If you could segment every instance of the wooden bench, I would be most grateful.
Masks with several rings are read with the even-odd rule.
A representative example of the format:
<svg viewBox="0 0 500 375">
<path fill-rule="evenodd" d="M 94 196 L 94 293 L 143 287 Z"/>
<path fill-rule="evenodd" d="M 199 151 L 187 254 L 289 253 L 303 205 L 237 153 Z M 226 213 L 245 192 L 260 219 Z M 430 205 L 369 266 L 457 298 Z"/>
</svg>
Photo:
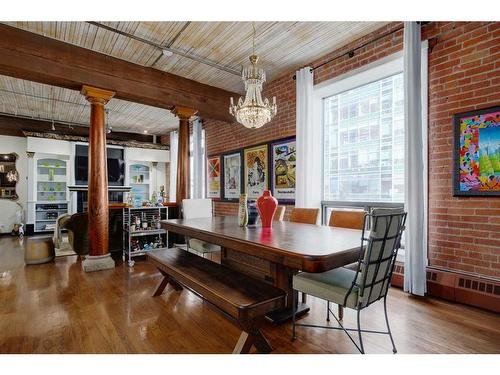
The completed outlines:
<svg viewBox="0 0 500 375">
<path fill-rule="evenodd" d="M 253 345 L 260 353 L 268 353 L 273 350 L 259 329 L 265 314 L 271 311 L 285 307 L 286 293 L 282 290 L 264 282 L 250 277 L 191 253 L 178 249 L 172 248 L 148 253 L 148 260 L 155 265 L 164 277 L 158 286 L 153 296 L 160 296 L 169 283 L 175 290 L 180 291 L 183 286 L 191 290 L 215 306 L 243 330 L 232 354 L 248 353 Z"/>
</svg>

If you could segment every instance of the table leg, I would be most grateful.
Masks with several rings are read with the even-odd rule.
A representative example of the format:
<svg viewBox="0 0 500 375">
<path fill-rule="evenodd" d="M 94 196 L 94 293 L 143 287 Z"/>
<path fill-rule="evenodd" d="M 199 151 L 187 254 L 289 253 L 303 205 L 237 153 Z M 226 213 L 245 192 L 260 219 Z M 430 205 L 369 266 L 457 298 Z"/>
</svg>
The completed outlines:
<svg viewBox="0 0 500 375">
<path fill-rule="evenodd" d="M 267 314 L 266 319 L 276 324 L 281 324 L 291 319 L 293 311 L 292 309 L 293 303 L 293 293 L 295 293 L 295 299 L 296 303 L 294 307 L 296 311 L 296 318 L 297 318 L 305 314 L 310 310 L 309 306 L 304 303 L 299 303 L 297 298 L 298 292 L 293 290 L 293 275 L 297 273 L 297 271 L 276 263 L 276 273 L 275 286 L 279 287 L 287 292 L 287 307 L 281 310 L 277 310 Z"/>
</svg>

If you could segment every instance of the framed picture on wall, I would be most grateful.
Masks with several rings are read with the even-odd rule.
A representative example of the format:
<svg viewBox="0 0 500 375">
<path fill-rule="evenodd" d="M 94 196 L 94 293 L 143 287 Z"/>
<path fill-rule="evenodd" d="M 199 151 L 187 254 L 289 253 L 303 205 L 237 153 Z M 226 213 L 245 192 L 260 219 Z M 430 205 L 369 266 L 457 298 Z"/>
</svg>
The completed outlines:
<svg viewBox="0 0 500 375">
<path fill-rule="evenodd" d="M 221 196 L 221 171 L 220 156 L 209 156 L 207 159 L 207 197 L 210 198 L 219 199 Z"/>
<path fill-rule="evenodd" d="M 455 144 L 454 157 L 454 196 L 500 196 L 500 106 L 488 108 L 454 115 L 454 140 Z"/>
<path fill-rule="evenodd" d="M 271 188 L 273 196 L 281 202 L 286 203 L 294 203 L 295 199 L 296 164 L 296 142 L 295 137 L 273 142 L 270 145 L 270 159 Z"/>
<path fill-rule="evenodd" d="M 261 196 L 264 190 L 268 189 L 269 184 L 268 167 L 268 145 L 265 144 L 245 149 L 244 150 L 244 187 L 249 199 L 255 199 Z"/>
<path fill-rule="evenodd" d="M 243 176 L 242 155 L 242 151 L 236 151 L 223 154 L 221 158 L 222 162 L 222 200 L 239 201 L 239 197 L 242 191 L 243 183 L 242 185 Z"/>
</svg>

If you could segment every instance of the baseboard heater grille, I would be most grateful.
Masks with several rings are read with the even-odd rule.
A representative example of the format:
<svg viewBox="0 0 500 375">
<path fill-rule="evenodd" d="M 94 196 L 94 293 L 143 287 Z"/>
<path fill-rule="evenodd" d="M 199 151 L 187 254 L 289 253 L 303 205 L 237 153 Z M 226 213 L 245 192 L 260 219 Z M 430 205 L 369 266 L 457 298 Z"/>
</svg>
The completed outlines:
<svg viewBox="0 0 500 375">
<path fill-rule="evenodd" d="M 478 307 L 497 312 L 500 312 L 500 281 L 490 280 L 462 274 L 457 272 L 428 268 L 426 273 L 427 285 L 427 294 L 449 300 Z M 396 264 L 394 270 L 392 282 L 392 286 L 403 287 L 404 264 Z"/>
</svg>

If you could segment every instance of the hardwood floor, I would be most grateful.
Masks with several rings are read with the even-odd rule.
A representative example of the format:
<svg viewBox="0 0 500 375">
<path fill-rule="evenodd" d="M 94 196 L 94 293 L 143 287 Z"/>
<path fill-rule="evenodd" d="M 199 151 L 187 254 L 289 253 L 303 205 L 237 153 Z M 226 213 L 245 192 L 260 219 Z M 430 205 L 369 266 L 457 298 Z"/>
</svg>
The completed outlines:
<svg viewBox="0 0 500 375">
<path fill-rule="evenodd" d="M 188 291 L 176 292 L 169 286 L 161 297 L 151 298 L 156 285 L 162 278 L 155 268 L 143 260 L 138 260 L 132 270 L 119 260 L 115 269 L 91 273 L 84 273 L 76 256 L 57 258 L 55 263 L 41 265 L 25 266 L 23 259 L 23 246 L 18 239 L 4 236 L 0 238 L 0 353 L 230 353 L 241 332 L 210 306 Z M 418 298 L 410 296 L 397 289 L 391 289 L 388 298 L 389 319 L 399 353 L 500 353 L 500 316 L 494 313 L 433 298 Z M 268 323 L 263 330 L 277 353 L 356 353 L 356 349 L 344 333 L 337 331 L 297 327 L 297 341 L 290 342 L 291 324 L 276 326 Z M 362 312 L 362 326 L 368 329 L 384 329 L 383 304 L 379 302 Z M 388 336 L 365 334 L 363 337 L 367 353 L 392 353 Z M 311 311 L 302 321 L 325 324 L 325 303 L 309 296 Z M 344 320 L 347 326 L 355 326 L 355 316 L 351 310 L 346 309 Z"/>
</svg>

